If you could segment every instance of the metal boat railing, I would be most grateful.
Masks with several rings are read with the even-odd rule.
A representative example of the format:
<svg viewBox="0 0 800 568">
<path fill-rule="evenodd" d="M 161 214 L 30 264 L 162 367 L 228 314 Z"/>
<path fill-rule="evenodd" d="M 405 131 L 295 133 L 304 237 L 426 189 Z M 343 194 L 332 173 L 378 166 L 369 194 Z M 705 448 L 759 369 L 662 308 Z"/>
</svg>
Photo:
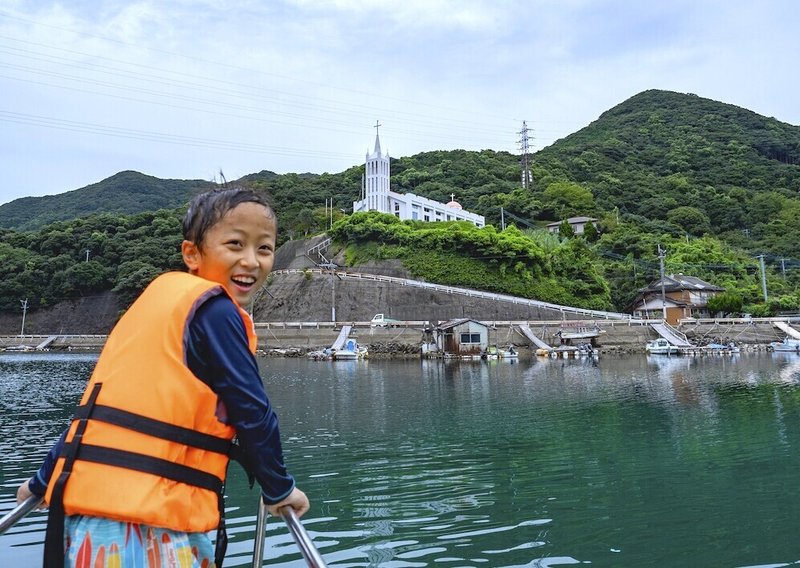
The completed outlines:
<svg viewBox="0 0 800 568">
<path fill-rule="evenodd" d="M 279 511 L 309 568 L 327 568 L 325 563 L 310 537 L 292 508 L 283 506 Z M 263 563 L 267 513 L 267 506 L 260 497 L 254 543 L 253 568 L 261 568 Z M 5 515 L 0 520 L 0 536 L 41 504 L 42 500 L 40 496 L 32 495 Z"/>
<path fill-rule="evenodd" d="M 5 515 L 0 520 L 0 536 L 29 513 L 41 504 L 42 500 L 41 496 L 32 495 Z"/>
<path fill-rule="evenodd" d="M 313 543 L 313 542 L 292 508 L 283 506 L 279 511 L 309 568 L 326 568 L 325 562 Z M 262 499 L 259 499 L 259 507 L 257 517 L 252 568 L 262 568 L 265 539 L 266 521 L 268 515 L 267 506 Z"/>
</svg>

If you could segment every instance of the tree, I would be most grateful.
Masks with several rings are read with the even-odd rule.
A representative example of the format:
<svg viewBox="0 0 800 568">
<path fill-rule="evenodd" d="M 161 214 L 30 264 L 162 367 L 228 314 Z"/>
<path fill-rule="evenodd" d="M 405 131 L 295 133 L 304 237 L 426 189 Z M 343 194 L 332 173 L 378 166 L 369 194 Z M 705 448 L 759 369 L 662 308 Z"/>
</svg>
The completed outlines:
<svg viewBox="0 0 800 568">
<path fill-rule="evenodd" d="M 593 222 L 589 222 L 585 225 L 583 235 L 587 242 L 592 243 L 597 241 L 599 237 L 599 234 Z"/>
<path fill-rule="evenodd" d="M 688 234 L 696 236 L 701 236 L 711 230 L 709 218 L 701 211 L 695 207 L 687 206 L 682 206 L 670 211 L 667 215 L 667 220 L 682 228 Z"/>
<path fill-rule="evenodd" d="M 577 183 L 571 182 L 557 182 L 548 186 L 542 194 L 542 208 L 549 211 L 551 218 L 562 218 L 580 215 L 588 215 L 594 213 L 595 206 L 593 194 L 587 189 Z"/>
<path fill-rule="evenodd" d="M 734 292 L 723 292 L 709 298 L 707 306 L 709 310 L 712 314 L 729 313 L 738 313 L 742 312 L 743 300 L 742 296 Z"/>
<path fill-rule="evenodd" d="M 559 235 L 565 238 L 572 238 L 575 234 L 574 230 L 571 224 L 565 219 L 560 223 L 558 231 Z"/>
</svg>

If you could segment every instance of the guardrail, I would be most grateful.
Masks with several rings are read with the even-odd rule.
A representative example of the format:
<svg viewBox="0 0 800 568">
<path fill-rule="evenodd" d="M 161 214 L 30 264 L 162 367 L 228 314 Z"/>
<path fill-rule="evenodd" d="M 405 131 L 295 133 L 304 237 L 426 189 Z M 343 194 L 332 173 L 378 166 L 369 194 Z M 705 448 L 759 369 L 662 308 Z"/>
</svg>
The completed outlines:
<svg viewBox="0 0 800 568">
<path fill-rule="evenodd" d="M 391 283 L 403 286 L 417 287 L 447 293 L 494 300 L 509 303 L 543 308 L 567 313 L 591 316 L 600 319 L 631 319 L 632 315 L 613 312 L 608 312 L 554 304 L 542 301 L 489 292 L 430 283 L 422 281 L 367 273 L 358 273 L 342 271 L 333 271 L 337 277 Z M 272 271 L 272 275 L 291 274 L 299 274 L 316 273 L 330 275 L 332 271 L 313 268 L 305 269 L 284 269 Z"/>
<path fill-rule="evenodd" d="M 370 321 L 340 321 L 334 322 L 330 321 L 308 322 L 257 322 L 253 325 L 258 329 L 270 329 L 281 330 L 294 329 L 298 330 L 307 329 L 328 329 L 334 332 L 346 325 L 355 329 L 368 328 L 378 330 L 383 329 L 387 330 L 402 328 L 415 328 L 420 329 L 427 326 L 435 325 L 439 322 L 420 320 L 398 320 L 394 327 L 372 327 Z M 586 320 L 474 320 L 490 327 L 510 327 L 524 325 L 535 327 L 541 327 L 545 326 L 556 327 L 563 324 L 571 327 L 578 326 L 590 326 L 611 327 L 622 326 L 627 327 L 648 326 L 654 323 L 659 323 L 663 320 L 650 320 L 632 319 L 622 320 L 588 319 Z"/>
<path fill-rule="evenodd" d="M 758 317 L 736 318 L 683 318 L 678 321 L 679 325 L 699 324 L 703 325 L 720 324 L 772 324 L 776 322 L 781 322 L 791 324 L 800 324 L 800 318 L 780 316 L 781 317 Z"/>
</svg>

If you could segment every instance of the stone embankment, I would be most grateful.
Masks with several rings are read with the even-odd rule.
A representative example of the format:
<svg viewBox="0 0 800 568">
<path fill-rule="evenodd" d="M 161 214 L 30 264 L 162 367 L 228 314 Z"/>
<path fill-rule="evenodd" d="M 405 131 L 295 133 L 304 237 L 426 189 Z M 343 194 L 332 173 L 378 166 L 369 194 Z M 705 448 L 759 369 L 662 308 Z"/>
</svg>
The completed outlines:
<svg viewBox="0 0 800 568">
<path fill-rule="evenodd" d="M 706 320 L 702 322 L 688 322 L 678 326 L 678 330 L 685 334 L 691 342 L 701 345 L 713 342 L 726 343 L 733 341 L 746 350 L 763 350 L 768 348 L 770 342 L 782 339 L 784 334 L 775 328 L 770 321 Z M 335 325 L 330 322 L 304 323 L 257 323 L 260 348 L 266 352 L 294 354 L 298 355 L 328 347 L 336 340 L 342 324 Z M 423 336 L 423 321 L 405 322 L 394 328 L 371 328 L 367 322 L 349 322 L 353 327 L 350 336 L 356 338 L 360 345 L 367 347 L 371 356 L 386 356 L 419 355 Z M 601 353 L 643 353 L 647 342 L 657 338 L 658 334 L 644 321 L 585 320 L 580 322 L 570 321 L 568 326 L 598 327 L 602 332 L 595 342 Z M 488 344 L 501 346 L 514 345 L 525 355 L 536 351 L 520 330 L 520 325 L 528 325 L 536 336 L 552 346 L 560 345 L 557 333 L 562 327 L 558 321 L 484 321 L 489 327 Z"/>
<path fill-rule="evenodd" d="M 375 357 L 419 356 L 426 321 L 405 321 L 396 327 L 371 327 L 367 321 L 355 322 L 260 322 L 256 327 L 261 352 L 269 354 L 300 355 L 330 347 L 339 335 L 342 325 L 352 325 L 351 335 Z M 676 328 L 686 335 L 691 342 L 700 345 L 712 342 L 723 343 L 733 341 L 746 350 L 766 349 L 770 342 L 782 339 L 784 335 L 768 318 L 750 321 L 736 320 L 705 320 L 684 322 Z M 645 321 L 632 320 L 585 320 L 577 322 L 573 320 L 568 322 L 569 328 L 577 325 L 599 329 L 603 332 L 594 341 L 601 353 L 624 353 L 645 352 L 645 343 L 659 336 Z M 520 325 L 528 325 L 535 335 L 550 345 L 557 346 L 560 342 L 557 332 L 563 328 L 560 321 L 499 321 L 483 320 L 488 327 L 488 345 L 506 346 L 515 345 L 524 357 L 536 350 L 520 330 Z M 0 349 L 19 350 L 32 350 L 49 339 L 48 350 L 96 351 L 101 349 L 106 339 L 106 335 L 27 335 L 25 336 L 0 336 Z"/>
</svg>

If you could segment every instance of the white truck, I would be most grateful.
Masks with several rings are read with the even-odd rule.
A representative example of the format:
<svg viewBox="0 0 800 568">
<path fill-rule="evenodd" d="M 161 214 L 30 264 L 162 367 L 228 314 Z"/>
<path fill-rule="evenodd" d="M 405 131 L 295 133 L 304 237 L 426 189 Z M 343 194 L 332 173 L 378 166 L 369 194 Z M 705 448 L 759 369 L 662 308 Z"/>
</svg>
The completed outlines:
<svg viewBox="0 0 800 568">
<path fill-rule="evenodd" d="M 388 318 L 382 313 L 377 313 L 372 319 L 370 323 L 371 327 L 395 327 L 399 325 L 401 321 L 389 318 Z"/>
</svg>

